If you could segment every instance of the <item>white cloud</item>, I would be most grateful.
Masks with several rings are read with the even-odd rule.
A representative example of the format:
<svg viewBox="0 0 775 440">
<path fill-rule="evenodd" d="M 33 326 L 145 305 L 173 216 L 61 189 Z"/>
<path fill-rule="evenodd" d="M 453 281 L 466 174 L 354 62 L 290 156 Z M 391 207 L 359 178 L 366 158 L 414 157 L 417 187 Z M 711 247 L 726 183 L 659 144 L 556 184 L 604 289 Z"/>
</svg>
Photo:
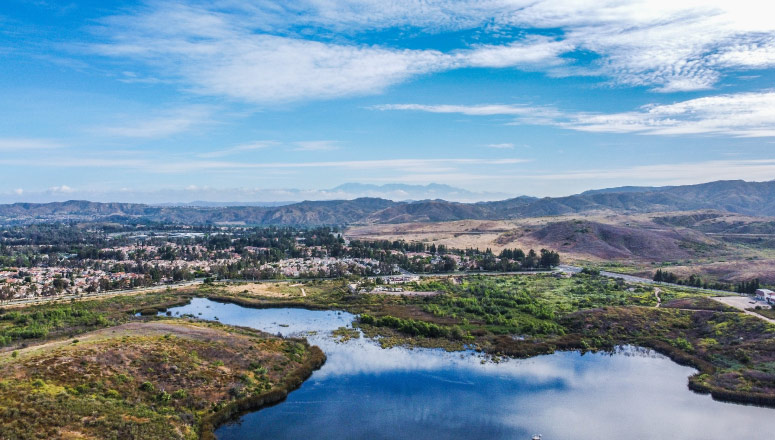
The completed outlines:
<svg viewBox="0 0 775 440">
<path fill-rule="evenodd" d="M 670 104 L 650 104 L 633 111 L 607 114 L 562 112 L 551 108 L 533 108 L 525 106 L 503 105 L 440 105 L 394 104 L 373 107 L 379 110 L 405 110 L 438 113 L 454 113 L 478 116 L 489 116 L 500 115 L 517 117 L 515 123 L 527 123 L 557 126 L 578 131 L 618 133 L 632 133 L 648 135 L 687 135 L 694 134 L 742 137 L 775 137 L 775 92 L 767 91 L 755 93 L 742 93 L 704 97 Z"/>
<path fill-rule="evenodd" d="M 13 193 L 17 195 L 21 195 L 25 192 L 24 191 L 22 188 L 18 188 L 14 190 Z"/>
<path fill-rule="evenodd" d="M 445 53 L 435 50 L 410 50 L 351 44 L 328 43 L 273 35 L 255 34 L 250 30 L 230 27 L 218 21 L 217 29 L 203 30 L 198 26 L 199 20 L 177 23 L 177 34 L 160 33 L 154 28 L 123 36 L 119 42 L 94 46 L 96 52 L 108 56 L 136 58 L 159 67 L 171 76 L 178 77 L 197 92 L 253 102 L 287 101 L 308 98 L 318 99 L 361 94 L 372 94 L 417 75 L 464 67 L 527 67 L 561 63 L 558 57 L 569 45 L 546 37 L 533 37 L 505 46 L 484 45 Z"/>
<path fill-rule="evenodd" d="M 93 133 L 105 136 L 133 138 L 163 138 L 187 131 L 209 122 L 212 114 L 212 109 L 205 106 L 189 106 L 165 111 L 152 118 L 129 118 L 134 119 L 122 124 L 97 127 L 90 129 Z"/>
<path fill-rule="evenodd" d="M 266 140 L 264 141 L 259 141 L 238 145 L 225 149 L 197 154 L 198 157 L 207 158 L 221 157 L 240 153 L 265 149 L 271 146 L 279 145 L 277 141 Z"/>
<path fill-rule="evenodd" d="M 98 54 L 143 62 L 157 68 L 164 77 L 181 81 L 186 88 L 200 93 L 253 102 L 289 101 L 378 93 L 389 86 L 423 74 L 468 67 L 542 69 L 556 76 L 582 74 L 607 76 L 612 84 L 647 87 L 662 92 L 712 89 L 727 70 L 775 67 L 775 22 L 767 4 L 751 0 L 730 1 L 606 0 L 592 3 L 569 0 L 400 0 L 388 2 L 373 0 L 304 0 L 292 3 L 269 1 L 245 5 L 223 0 L 211 2 L 153 2 L 130 14 L 104 19 L 104 43 L 89 47 Z M 475 29 L 502 37 L 499 44 L 470 44 L 448 51 L 357 44 L 359 34 L 372 30 L 409 26 L 428 33 Z M 587 63 L 576 64 L 565 55 L 584 50 L 600 57 Z M 331 41 L 312 40 L 295 31 L 301 26 L 311 26 Z M 547 29 L 558 31 L 555 38 L 541 33 Z"/>
<path fill-rule="evenodd" d="M 460 166 L 471 165 L 483 165 L 487 166 L 510 165 L 529 162 L 525 159 L 504 159 L 442 158 L 438 159 L 399 159 L 306 162 L 279 162 L 259 163 L 224 161 L 180 161 L 165 163 L 149 163 L 145 166 L 157 172 L 183 172 L 217 170 L 286 169 L 335 168 L 354 170 L 418 170 L 444 172 Z"/>
<path fill-rule="evenodd" d="M 58 186 L 50 187 L 48 190 L 49 193 L 56 194 L 69 194 L 74 192 L 74 189 L 66 185 L 60 185 L 62 186 Z"/>
<path fill-rule="evenodd" d="M 570 122 L 559 125 L 576 130 L 587 131 L 634 133 L 657 135 L 673 135 L 696 134 L 727 135 L 739 137 L 775 137 L 775 91 L 762 93 L 744 93 L 706 97 L 665 105 L 651 105 L 643 107 L 639 111 L 611 114 L 589 115 L 581 114 L 570 117 Z"/>
<path fill-rule="evenodd" d="M 32 150 L 52 149 L 64 147 L 60 142 L 45 139 L 23 138 L 0 138 L 0 152 L 24 152 Z"/>
<path fill-rule="evenodd" d="M 296 147 L 295 150 L 300 151 L 329 151 L 336 150 L 340 148 L 338 141 L 324 140 L 320 140 L 318 141 L 300 141 L 295 143 Z"/>
<path fill-rule="evenodd" d="M 485 104 L 486 105 L 433 105 L 411 104 L 387 104 L 373 107 L 378 110 L 402 110 L 421 111 L 433 113 L 456 113 L 474 116 L 507 115 L 522 116 L 548 112 L 555 115 L 557 111 L 536 107 L 513 105 Z"/>
<path fill-rule="evenodd" d="M 512 143 L 495 143 L 493 144 L 488 144 L 487 147 L 497 149 L 514 149 L 515 145 Z"/>
<path fill-rule="evenodd" d="M 325 168 L 335 168 L 353 170 L 409 171 L 442 172 L 456 169 L 463 166 L 477 165 L 486 166 L 504 166 L 529 162 L 529 160 L 517 158 L 497 159 L 456 158 L 416 159 L 392 159 L 298 162 L 262 162 L 199 160 L 173 160 L 160 158 L 148 159 L 116 159 L 93 157 L 50 157 L 46 159 L 0 159 L 0 165 L 31 166 L 65 168 L 103 168 L 107 166 L 115 168 L 140 169 L 146 172 L 161 173 L 172 173 L 216 171 L 231 171 L 260 169 L 267 170 L 283 170 Z"/>
<path fill-rule="evenodd" d="M 608 180 L 624 179 L 631 184 L 635 181 L 663 185 L 678 185 L 720 180 L 744 179 L 750 181 L 769 181 L 775 177 L 775 159 L 764 159 L 760 160 L 720 160 L 684 163 L 657 164 L 609 169 L 594 169 L 570 171 L 559 174 L 549 174 L 530 176 L 536 179 L 563 181 L 592 180 L 598 182 Z"/>
</svg>

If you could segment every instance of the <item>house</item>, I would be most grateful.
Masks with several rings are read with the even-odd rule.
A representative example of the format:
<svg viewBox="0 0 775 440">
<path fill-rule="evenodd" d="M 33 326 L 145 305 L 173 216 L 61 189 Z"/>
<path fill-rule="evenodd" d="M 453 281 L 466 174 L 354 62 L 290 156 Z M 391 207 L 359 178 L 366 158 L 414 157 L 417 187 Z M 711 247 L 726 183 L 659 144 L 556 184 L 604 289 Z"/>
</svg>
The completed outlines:
<svg viewBox="0 0 775 440">
<path fill-rule="evenodd" d="M 387 284 L 399 284 L 419 281 L 419 276 L 413 275 L 399 275 L 397 276 L 387 276 L 383 277 L 383 281 Z"/>
<path fill-rule="evenodd" d="M 775 304 L 775 294 L 772 290 L 766 289 L 758 289 L 755 291 L 756 299 L 758 300 L 765 301 L 770 304 Z"/>
</svg>

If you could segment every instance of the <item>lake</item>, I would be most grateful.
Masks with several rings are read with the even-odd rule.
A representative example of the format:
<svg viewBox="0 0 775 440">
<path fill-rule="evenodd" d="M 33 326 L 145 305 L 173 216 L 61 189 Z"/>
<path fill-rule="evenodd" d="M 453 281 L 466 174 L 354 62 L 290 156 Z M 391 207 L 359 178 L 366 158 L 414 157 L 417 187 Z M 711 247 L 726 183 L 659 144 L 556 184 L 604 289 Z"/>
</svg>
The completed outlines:
<svg viewBox="0 0 775 440">
<path fill-rule="evenodd" d="M 451 353 L 434 349 L 381 348 L 372 340 L 361 338 L 339 344 L 330 334 L 332 330 L 350 325 L 355 316 L 344 312 L 295 309 L 253 309 L 196 298 L 188 305 L 171 309 L 172 314 L 191 314 L 200 318 L 259 329 L 276 334 L 307 337 L 311 344 L 320 346 L 328 356 L 327 363 L 282 403 L 244 416 L 216 430 L 219 440 L 272 439 L 528 439 L 540 433 L 544 440 L 625 439 L 750 439 L 771 438 L 774 409 L 717 402 L 687 389 L 687 377 L 695 372 L 651 351 L 634 347 L 623 347 L 613 354 L 564 352 L 521 360 L 508 360 L 496 363 L 473 351 Z"/>
</svg>

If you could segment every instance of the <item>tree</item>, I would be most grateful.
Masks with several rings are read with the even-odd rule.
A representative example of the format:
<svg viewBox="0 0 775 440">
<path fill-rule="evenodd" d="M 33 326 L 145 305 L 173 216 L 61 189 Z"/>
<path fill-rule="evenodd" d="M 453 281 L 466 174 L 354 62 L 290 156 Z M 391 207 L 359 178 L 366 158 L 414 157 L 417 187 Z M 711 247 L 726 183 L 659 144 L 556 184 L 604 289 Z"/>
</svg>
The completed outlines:
<svg viewBox="0 0 775 440">
<path fill-rule="evenodd" d="M 560 257 L 558 253 L 553 251 L 550 251 L 546 249 L 541 249 L 541 254 L 539 262 L 539 266 L 545 268 L 549 268 L 557 266 L 560 264 Z"/>
</svg>

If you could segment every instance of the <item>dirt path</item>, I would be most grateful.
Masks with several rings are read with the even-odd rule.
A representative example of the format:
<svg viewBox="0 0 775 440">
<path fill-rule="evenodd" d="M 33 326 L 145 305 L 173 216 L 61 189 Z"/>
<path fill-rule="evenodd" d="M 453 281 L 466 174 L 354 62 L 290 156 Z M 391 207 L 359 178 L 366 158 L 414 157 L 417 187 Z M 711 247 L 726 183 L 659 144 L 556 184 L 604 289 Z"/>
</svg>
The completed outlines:
<svg viewBox="0 0 775 440">
<path fill-rule="evenodd" d="M 775 325 L 775 320 L 765 317 L 747 309 L 753 308 L 757 305 L 761 305 L 763 304 L 745 296 L 726 296 L 724 297 L 713 297 L 712 299 L 723 304 L 736 308 L 747 314 L 766 321 Z"/>
<path fill-rule="evenodd" d="M 657 287 L 655 287 L 654 290 L 654 295 L 657 301 L 655 308 L 659 308 L 661 305 L 661 298 L 659 294 L 661 293 L 661 289 Z"/>
<path fill-rule="evenodd" d="M 76 339 L 81 344 L 125 336 L 158 336 L 172 334 L 181 337 L 187 337 L 197 339 L 208 339 L 225 340 L 225 335 L 213 328 L 179 321 L 153 321 L 149 322 L 132 322 L 96 330 L 71 337 L 59 338 L 15 350 L 21 355 L 29 355 L 49 351 L 57 348 L 71 346 Z M 4 361 L 10 361 L 7 357 Z"/>
</svg>

